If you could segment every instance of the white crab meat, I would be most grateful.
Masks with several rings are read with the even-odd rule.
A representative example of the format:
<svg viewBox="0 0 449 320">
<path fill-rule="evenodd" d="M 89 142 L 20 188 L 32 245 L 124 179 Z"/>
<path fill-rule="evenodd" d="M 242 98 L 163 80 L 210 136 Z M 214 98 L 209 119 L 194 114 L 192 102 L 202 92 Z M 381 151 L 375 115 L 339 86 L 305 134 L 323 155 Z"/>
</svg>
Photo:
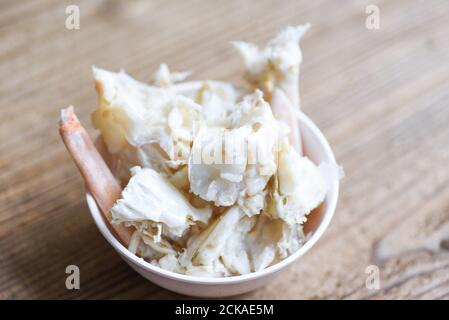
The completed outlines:
<svg viewBox="0 0 449 320">
<path fill-rule="evenodd" d="M 310 160 L 306 157 L 302 157 L 290 146 L 288 145 L 283 148 L 279 154 L 279 161 L 277 174 L 275 184 L 270 199 L 272 200 L 270 214 L 274 218 L 280 218 L 290 225 L 297 223 L 304 223 L 308 214 L 322 203 L 330 187 L 330 185 L 338 174 L 339 167 L 331 164 L 322 164 L 318 167 Z"/>
<path fill-rule="evenodd" d="M 244 42 L 234 42 L 234 45 L 242 56 L 245 64 L 249 80 L 258 88 L 262 89 L 269 98 L 276 88 L 280 89 L 286 93 L 295 106 L 299 105 L 299 68 L 302 61 L 302 53 L 299 45 L 299 41 L 310 26 L 307 24 L 294 27 L 288 27 L 279 33 L 276 37 L 271 40 L 265 48 L 261 50 L 255 44 Z"/>
<path fill-rule="evenodd" d="M 198 209 L 193 207 L 185 198 L 166 178 L 149 168 L 143 168 L 135 167 L 131 170 L 133 175 L 128 184 L 122 193 L 122 197 L 115 204 L 111 210 L 113 221 L 114 223 L 129 222 L 135 223 L 144 222 L 157 222 L 163 224 L 168 234 L 181 237 L 190 226 L 192 224 L 198 221 L 206 224 L 211 214 L 210 208 Z"/>
<path fill-rule="evenodd" d="M 114 175 L 125 188 L 111 210 L 112 223 L 120 223 L 135 229 L 128 247 L 129 251 L 166 270 L 187 275 L 210 277 L 226 277 L 259 271 L 275 264 L 298 251 L 307 239 L 302 229 L 308 214 L 323 202 L 329 189 L 343 174 L 336 164 L 322 163 L 318 166 L 302 155 L 300 130 L 297 119 L 299 112 L 299 69 L 303 57 L 298 43 L 309 26 L 305 25 L 283 29 L 263 50 L 250 43 L 238 42 L 234 43 L 244 60 L 247 78 L 252 85 L 252 93 L 242 91 L 229 83 L 209 80 L 200 82 L 183 82 L 190 72 L 171 72 L 166 64 L 162 64 L 155 74 L 151 86 L 135 80 L 122 71 L 118 73 L 92 68 L 101 104 L 92 116 L 94 126 L 100 130 L 104 142 L 103 149 L 109 151 L 107 162 Z"/>
<path fill-rule="evenodd" d="M 195 101 L 203 107 L 201 114 L 202 122 L 208 126 L 213 126 L 230 127 L 229 114 L 235 109 L 238 97 L 240 93 L 231 85 L 227 83 L 219 83 L 211 81 L 204 81 L 201 87 L 194 95 Z"/>
<path fill-rule="evenodd" d="M 187 79 L 191 74 L 192 73 L 188 71 L 186 72 L 171 72 L 169 68 L 166 64 L 161 64 L 158 69 L 153 76 L 153 84 L 159 87 L 169 87 L 178 82 L 181 82 Z"/>
<path fill-rule="evenodd" d="M 181 255 L 180 260 L 181 264 L 186 268 L 188 274 L 193 274 L 200 275 L 207 270 L 208 274 L 225 276 L 233 274 L 242 274 L 251 272 L 251 267 L 244 240 L 247 234 L 254 224 L 254 220 L 243 215 L 239 207 L 235 206 L 229 209 L 208 226 L 207 228 L 189 240 L 186 250 Z"/>
<path fill-rule="evenodd" d="M 286 135 L 281 123 L 274 119 L 269 106 L 264 100 L 260 91 L 256 91 L 254 94 L 246 96 L 230 115 L 229 128 L 203 126 L 198 133 L 194 140 L 191 154 L 189 160 L 189 178 L 191 191 L 207 201 L 212 201 L 218 206 L 233 206 L 238 200 L 240 205 L 247 209 L 249 215 L 257 214 L 261 210 L 262 200 L 257 195 L 262 193 L 269 179 L 276 171 L 276 152 L 279 140 Z M 245 203 L 247 198 L 250 202 L 246 207 Z"/>
<path fill-rule="evenodd" d="M 172 161 L 180 161 L 177 165 L 185 163 L 189 155 L 190 145 L 198 127 L 199 116 L 201 111 L 201 106 L 185 96 L 179 95 L 169 88 L 161 88 L 144 84 L 133 79 L 124 72 L 114 73 L 93 67 L 93 71 L 100 99 L 100 107 L 92 114 L 93 125 L 100 130 L 110 153 L 119 153 L 128 143 L 138 149 L 147 144 L 158 144 L 164 152 L 167 158 Z"/>
<path fill-rule="evenodd" d="M 225 267 L 233 274 L 243 274 L 250 273 L 252 270 L 250 258 L 248 254 L 248 249 L 245 240 L 249 231 L 254 227 L 255 222 L 255 218 L 251 217 L 243 216 L 240 220 L 234 231 L 227 240 L 220 257 Z"/>
</svg>

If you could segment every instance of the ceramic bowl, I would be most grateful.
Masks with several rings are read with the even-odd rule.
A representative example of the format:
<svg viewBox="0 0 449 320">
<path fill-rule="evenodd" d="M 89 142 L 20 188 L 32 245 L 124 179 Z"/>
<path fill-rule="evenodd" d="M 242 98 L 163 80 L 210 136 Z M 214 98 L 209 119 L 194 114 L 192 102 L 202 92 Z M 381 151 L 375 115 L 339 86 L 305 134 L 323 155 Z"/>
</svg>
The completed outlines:
<svg viewBox="0 0 449 320">
<path fill-rule="evenodd" d="M 101 233 L 127 264 L 145 278 L 163 288 L 185 295 L 199 297 L 222 297 L 236 295 L 248 292 L 265 285 L 293 263 L 300 263 L 300 258 L 310 250 L 322 236 L 327 228 L 334 214 L 336 208 L 339 190 L 339 184 L 337 180 L 331 187 L 322 205 L 311 213 L 304 227 L 305 232 L 308 239 L 304 245 L 296 252 L 282 261 L 263 270 L 244 275 L 222 278 L 211 278 L 192 276 L 179 274 L 162 269 L 149 263 L 133 254 L 116 239 L 106 223 L 95 201 L 90 193 L 86 194 L 87 203 L 94 221 Z M 318 128 L 305 114 L 301 113 L 298 120 L 305 154 L 315 163 L 325 162 L 335 163 L 335 157 L 325 137 Z M 200 82 L 189 82 L 177 87 L 179 92 L 184 92 L 198 88 Z"/>
</svg>

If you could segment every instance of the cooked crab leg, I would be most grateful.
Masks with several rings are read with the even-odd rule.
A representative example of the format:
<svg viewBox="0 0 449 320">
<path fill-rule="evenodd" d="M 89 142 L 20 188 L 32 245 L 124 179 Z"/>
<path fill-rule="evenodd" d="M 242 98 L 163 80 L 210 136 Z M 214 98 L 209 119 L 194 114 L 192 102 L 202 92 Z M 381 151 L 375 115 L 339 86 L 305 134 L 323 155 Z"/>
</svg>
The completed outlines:
<svg viewBox="0 0 449 320">
<path fill-rule="evenodd" d="M 303 154 L 301 137 L 300 130 L 299 125 L 298 127 L 297 107 L 293 105 L 291 101 L 285 93 L 280 89 L 275 89 L 272 95 L 271 100 L 271 105 L 274 116 L 279 120 L 283 121 L 289 126 L 290 130 L 289 139 L 290 143 L 295 150 L 301 155 Z"/>
<path fill-rule="evenodd" d="M 82 175 L 88 189 L 92 194 L 105 218 L 108 222 L 107 214 L 121 194 L 121 188 L 117 182 L 85 130 L 80 123 L 73 110 L 72 106 L 61 110 L 61 118 L 59 126 L 59 131 L 65 145 Z M 123 244 L 128 247 L 131 237 L 133 233 L 133 229 L 119 224 L 110 224 Z"/>
<path fill-rule="evenodd" d="M 298 130 L 297 115 L 300 109 L 299 83 L 300 73 L 300 67 L 302 60 L 302 53 L 299 44 L 300 40 L 310 27 L 309 23 L 307 24 L 294 27 L 287 27 L 270 40 L 265 48 L 261 49 L 254 44 L 245 42 L 232 42 L 242 57 L 244 61 L 246 69 L 246 76 L 251 85 L 262 90 L 266 99 L 270 101 L 273 108 L 274 115 L 279 119 L 287 123 L 291 127 L 290 141 L 295 150 L 302 154 L 301 138 Z"/>
</svg>

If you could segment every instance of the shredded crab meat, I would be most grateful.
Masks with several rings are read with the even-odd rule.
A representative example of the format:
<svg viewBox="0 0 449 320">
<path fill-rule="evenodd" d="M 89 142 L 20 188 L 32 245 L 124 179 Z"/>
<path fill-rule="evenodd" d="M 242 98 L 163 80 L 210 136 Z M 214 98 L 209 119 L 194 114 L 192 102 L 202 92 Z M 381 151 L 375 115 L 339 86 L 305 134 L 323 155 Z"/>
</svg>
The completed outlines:
<svg viewBox="0 0 449 320">
<path fill-rule="evenodd" d="M 262 49 L 253 44 L 241 42 L 234 43 L 245 62 L 247 79 L 252 86 L 250 90 L 239 89 L 230 83 L 207 80 L 193 86 L 185 81 L 191 72 L 173 72 L 163 63 L 155 73 L 151 85 L 135 80 L 123 71 L 116 73 L 93 67 L 93 73 L 99 98 L 99 107 L 92 113 L 92 122 L 101 134 L 97 144 L 108 166 L 92 148 L 76 149 L 80 138 L 86 147 L 91 143 L 70 108 L 61 113 L 61 135 L 102 210 L 129 251 L 166 270 L 189 275 L 209 277 L 228 277 L 262 270 L 284 259 L 298 250 L 307 239 L 302 227 L 308 215 L 323 202 L 332 184 L 342 177 L 342 169 L 335 164 L 327 163 L 315 164 L 302 153 L 301 135 L 297 123 L 299 108 L 299 69 L 302 59 L 299 42 L 309 25 L 285 28 Z M 103 183 L 96 186 L 95 180 Z"/>
<path fill-rule="evenodd" d="M 127 222 L 131 223 L 146 222 L 156 222 L 164 225 L 164 232 L 167 231 L 167 236 L 177 237 L 181 237 L 188 228 L 190 224 L 199 221 L 206 224 L 211 214 L 211 208 L 198 209 L 193 207 L 177 189 L 165 178 L 154 170 L 149 168 L 131 167 L 132 176 L 121 197 L 111 209 L 113 223 L 118 223 Z"/>
<path fill-rule="evenodd" d="M 216 206 L 230 206 L 238 202 L 246 208 L 249 215 L 258 214 L 262 204 L 253 208 L 258 194 L 263 192 L 269 179 L 276 171 L 276 157 L 277 147 L 284 134 L 282 123 L 275 120 L 268 104 L 264 101 L 260 90 L 253 94 L 245 96 L 243 100 L 230 115 L 230 122 L 229 127 L 213 127 L 203 126 L 194 140 L 191 155 L 189 159 L 189 178 L 191 190 L 205 200 L 214 202 Z M 246 203 L 245 198 L 248 198 L 250 203 Z"/>
</svg>

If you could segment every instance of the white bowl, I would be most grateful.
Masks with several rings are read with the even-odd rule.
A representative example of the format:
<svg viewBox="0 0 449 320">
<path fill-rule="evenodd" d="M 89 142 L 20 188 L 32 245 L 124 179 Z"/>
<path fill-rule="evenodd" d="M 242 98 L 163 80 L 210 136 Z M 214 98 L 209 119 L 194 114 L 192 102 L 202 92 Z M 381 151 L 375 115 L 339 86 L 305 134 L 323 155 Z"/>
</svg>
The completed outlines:
<svg viewBox="0 0 449 320">
<path fill-rule="evenodd" d="M 326 230 L 336 209 L 340 182 L 336 181 L 331 187 L 322 205 L 310 214 L 304 228 L 309 240 L 295 253 L 278 263 L 263 270 L 243 275 L 224 278 L 211 278 L 183 275 L 165 270 L 151 264 L 133 254 L 115 238 L 105 221 L 95 201 L 90 193 L 86 194 L 87 203 L 95 223 L 102 234 L 111 245 L 130 266 L 145 278 L 166 289 L 185 295 L 200 297 L 222 297 L 236 295 L 251 291 L 266 284 L 283 270 L 310 250 Z M 335 157 L 325 137 L 317 127 L 305 114 L 300 113 L 299 122 L 305 154 L 315 163 L 326 162 L 335 163 Z M 182 84 L 182 91 L 198 87 L 200 82 L 193 82 L 188 85 Z"/>
</svg>

